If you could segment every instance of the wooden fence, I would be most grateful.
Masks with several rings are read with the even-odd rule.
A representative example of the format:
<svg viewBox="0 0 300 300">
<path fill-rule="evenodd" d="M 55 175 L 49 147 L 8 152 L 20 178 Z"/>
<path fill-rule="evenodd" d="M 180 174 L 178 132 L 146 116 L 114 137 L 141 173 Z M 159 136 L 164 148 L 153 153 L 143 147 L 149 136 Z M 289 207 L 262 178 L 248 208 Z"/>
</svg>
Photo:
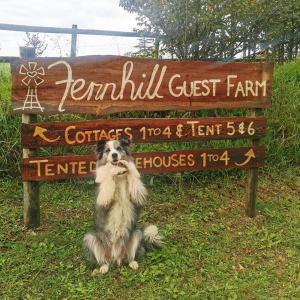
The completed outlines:
<svg viewBox="0 0 300 300">
<path fill-rule="evenodd" d="M 71 28 L 52 27 L 38 26 L 20 25 L 0 23 L 0 30 L 10 31 L 29 32 L 60 34 L 66 34 L 71 35 L 70 52 L 70 56 L 75 57 L 77 53 L 77 41 L 78 35 L 83 35 L 106 36 L 128 37 L 143 38 L 152 38 L 156 40 L 154 44 L 155 48 L 155 52 L 156 58 L 158 58 L 159 52 L 159 41 L 160 37 L 149 33 L 141 32 L 135 32 L 113 31 L 93 29 L 81 29 L 74 23 Z M 16 60 L 16 57 L 6 57 L 0 56 L 0 61 L 7 62 L 12 62 Z M 26 57 L 26 54 L 20 56 Z M 26 49 L 27 52 L 31 50 Z"/>
</svg>

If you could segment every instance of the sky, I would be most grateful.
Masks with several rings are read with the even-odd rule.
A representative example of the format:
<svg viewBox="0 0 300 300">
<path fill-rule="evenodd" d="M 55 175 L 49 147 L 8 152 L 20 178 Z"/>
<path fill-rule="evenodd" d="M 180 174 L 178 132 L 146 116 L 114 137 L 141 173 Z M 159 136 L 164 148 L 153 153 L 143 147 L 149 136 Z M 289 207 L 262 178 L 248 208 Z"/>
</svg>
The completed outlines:
<svg viewBox="0 0 300 300">
<path fill-rule="evenodd" d="M 119 6 L 119 0 L 50 0 L 46 1 L 42 0 L 0 0 L 0 23 L 24 25 L 62 27 L 70 28 L 73 24 L 77 24 L 78 28 L 87 29 L 113 30 L 120 31 L 132 31 L 137 28 L 136 15 L 128 13 Z M 77 51 L 77 55 L 89 55 L 96 54 L 103 55 L 107 54 L 118 55 L 123 55 L 131 51 L 135 51 L 134 46 L 139 43 L 136 38 L 132 38 L 101 36 L 94 36 L 78 35 Z M 19 56 L 19 46 L 23 46 L 26 33 L 0 30 L 0 56 Z M 68 56 L 70 51 L 70 35 L 46 34 L 40 34 L 40 38 L 44 40 L 49 45 L 42 56 Z"/>
</svg>

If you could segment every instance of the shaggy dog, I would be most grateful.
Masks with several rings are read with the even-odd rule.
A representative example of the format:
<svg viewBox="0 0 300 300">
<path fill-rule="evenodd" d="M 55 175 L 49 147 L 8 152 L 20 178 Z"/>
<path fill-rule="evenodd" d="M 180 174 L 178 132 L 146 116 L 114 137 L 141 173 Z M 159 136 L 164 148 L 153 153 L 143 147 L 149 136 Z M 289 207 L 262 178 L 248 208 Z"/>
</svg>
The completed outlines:
<svg viewBox="0 0 300 300">
<path fill-rule="evenodd" d="M 110 264 L 115 262 L 119 265 L 125 260 L 133 270 L 138 269 L 138 264 L 136 260 L 142 256 L 148 250 L 154 248 L 160 248 L 162 245 L 162 239 L 158 232 L 157 226 L 149 225 L 142 230 L 137 228 L 137 223 L 140 211 L 144 203 L 147 192 L 141 180 L 130 151 L 130 140 L 123 138 L 118 141 L 100 141 L 97 145 L 97 152 L 98 158 L 96 168 L 96 181 L 99 185 L 98 195 L 95 207 L 95 230 L 87 233 L 84 238 L 83 244 L 88 260 L 96 264 L 101 267 L 93 271 L 92 275 L 101 274 L 108 272 Z"/>
</svg>

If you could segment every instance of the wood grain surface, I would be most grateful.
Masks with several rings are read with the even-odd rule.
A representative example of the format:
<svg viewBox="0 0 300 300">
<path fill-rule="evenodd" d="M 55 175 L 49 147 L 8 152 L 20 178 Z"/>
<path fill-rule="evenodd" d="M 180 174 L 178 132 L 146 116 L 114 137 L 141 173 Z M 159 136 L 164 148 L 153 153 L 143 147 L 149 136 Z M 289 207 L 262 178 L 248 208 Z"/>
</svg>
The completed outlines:
<svg viewBox="0 0 300 300">
<path fill-rule="evenodd" d="M 166 152 L 157 152 L 135 153 L 134 157 L 137 168 L 144 174 L 157 174 L 177 172 L 213 170 L 235 168 L 243 168 L 258 167 L 263 165 L 263 160 L 265 153 L 265 147 L 261 146 L 259 147 L 249 147 L 235 148 L 213 149 L 189 150 Z M 94 155 L 87 155 L 83 156 L 71 156 L 49 157 L 33 157 L 23 160 L 22 169 L 22 174 L 23 180 L 30 180 L 34 181 L 47 180 L 53 180 L 73 178 L 80 178 L 93 177 L 95 172 L 96 158 Z"/>
<path fill-rule="evenodd" d="M 51 114 L 63 113 L 96 114 L 101 115 L 127 111 L 138 111 L 191 110 L 222 108 L 262 108 L 269 107 L 271 103 L 271 86 L 273 65 L 264 63 L 236 63 L 197 61 L 182 61 L 160 60 L 114 56 L 84 56 L 86 57 L 62 58 L 42 58 L 30 60 L 21 60 L 12 64 L 12 100 L 14 113 Z"/>
<path fill-rule="evenodd" d="M 72 146 L 90 144 L 94 144 L 101 140 L 108 140 L 119 139 L 122 137 L 127 137 L 135 143 L 151 143 L 183 141 L 191 141 L 221 139 L 255 138 L 263 136 L 266 131 L 266 117 L 232 117 L 228 118 L 218 117 L 214 118 L 174 119 L 121 119 L 99 120 L 76 122 L 59 122 L 28 124 L 22 124 L 22 143 L 24 147 L 32 148 L 54 146 Z"/>
</svg>

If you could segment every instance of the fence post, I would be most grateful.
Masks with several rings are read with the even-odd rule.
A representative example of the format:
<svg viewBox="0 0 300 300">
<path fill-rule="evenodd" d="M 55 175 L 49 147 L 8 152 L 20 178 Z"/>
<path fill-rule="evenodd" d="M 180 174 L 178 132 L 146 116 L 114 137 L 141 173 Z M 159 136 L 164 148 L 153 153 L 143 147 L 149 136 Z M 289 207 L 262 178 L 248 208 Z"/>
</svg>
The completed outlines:
<svg viewBox="0 0 300 300">
<path fill-rule="evenodd" d="M 253 219 L 256 215 L 256 200 L 257 196 L 258 176 L 258 169 L 257 167 L 255 168 L 250 168 L 248 172 L 248 177 L 246 189 L 247 189 L 247 195 L 245 211 L 247 216 Z M 253 109 L 251 115 L 252 116 L 257 116 L 261 114 L 261 109 Z M 259 146 L 260 139 L 252 139 L 252 146 L 254 147 Z"/>
<path fill-rule="evenodd" d="M 158 37 L 156 37 L 155 40 L 155 58 L 158 59 L 159 57 L 159 50 L 160 42 Z"/>
<path fill-rule="evenodd" d="M 24 223 L 27 228 L 34 228 L 40 226 L 40 216 L 39 193 L 39 183 L 32 181 L 23 181 L 23 192 L 24 212 L 23 210 Z M 35 49 L 31 47 L 20 47 L 20 54 L 21 58 L 30 59 L 35 57 Z M 22 114 L 22 123 L 26 123 L 25 124 L 37 122 L 37 115 L 29 114 Z M 27 148 L 23 148 L 23 159 L 28 158 L 36 154 L 33 150 Z"/>
<path fill-rule="evenodd" d="M 77 47 L 77 33 L 73 31 L 72 33 L 71 40 L 71 53 L 70 51 L 71 57 L 76 57 Z M 73 24 L 72 27 L 73 30 L 77 29 L 77 25 Z"/>
</svg>

